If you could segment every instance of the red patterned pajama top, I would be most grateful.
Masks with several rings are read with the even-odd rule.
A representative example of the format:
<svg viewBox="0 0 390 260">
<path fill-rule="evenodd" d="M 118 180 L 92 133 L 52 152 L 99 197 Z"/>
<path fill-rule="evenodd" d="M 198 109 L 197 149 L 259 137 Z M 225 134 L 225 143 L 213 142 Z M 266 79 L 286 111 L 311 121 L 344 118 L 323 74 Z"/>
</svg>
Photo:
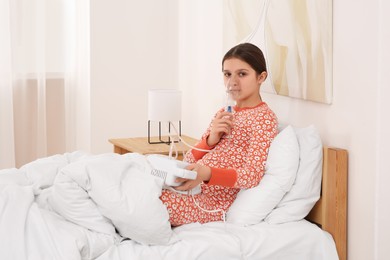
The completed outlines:
<svg viewBox="0 0 390 260">
<path fill-rule="evenodd" d="M 185 156 L 184 160 L 190 163 L 197 163 L 211 167 L 211 178 L 208 183 L 201 184 L 202 192 L 194 196 L 197 204 L 204 209 L 211 211 L 219 209 L 226 212 L 234 201 L 241 188 L 250 188 L 258 185 L 265 171 L 265 165 L 270 145 L 277 132 L 277 128 L 278 124 L 276 116 L 266 103 L 262 102 L 258 106 L 249 108 L 235 108 L 233 115 L 233 125 L 230 136 L 222 137 L 219 143 L 214 147 L 208 147 L 206 141 L 211 129 L 211 124 L 203 135 L 201 139 L 195 146 L 202 149 L 210 150 L 212 152 L 201 152 L 194 149 L 188 151 Z M 184 195 L 168 190 L 163 190 L 162 194 L 160 198 L 168 210 L 170 218 L 170 223 L 174 226 L 196 222 L 203 223 L 222 220 L 222 212 L 206 212 L 200 209 L 194 202 L 192 196 L 188 195 Z"/>
</svg>

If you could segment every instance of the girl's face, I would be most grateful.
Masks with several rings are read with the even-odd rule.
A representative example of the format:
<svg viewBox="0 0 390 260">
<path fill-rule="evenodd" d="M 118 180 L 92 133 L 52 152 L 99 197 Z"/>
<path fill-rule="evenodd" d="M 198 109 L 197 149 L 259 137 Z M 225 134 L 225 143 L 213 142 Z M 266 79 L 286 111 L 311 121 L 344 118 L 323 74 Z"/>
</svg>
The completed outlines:
<svg viewBox="0 0 390 260">
<path fill-rule="evenodd" d="M 260 86 L 262 82 L 266 79 L 266 72 L 262 72 L 259 76 L 256 72 L 248 63 L 236 58 L 231 58 L 226 60 L 225 59 L 223 66 L 224 82 L 227 89 L 231 94 L 232 98 L 235 100 L 238 107 L 252 107 L 257 105 L 261 102 L 261 98 L 259 92 Z"/>
</svg>

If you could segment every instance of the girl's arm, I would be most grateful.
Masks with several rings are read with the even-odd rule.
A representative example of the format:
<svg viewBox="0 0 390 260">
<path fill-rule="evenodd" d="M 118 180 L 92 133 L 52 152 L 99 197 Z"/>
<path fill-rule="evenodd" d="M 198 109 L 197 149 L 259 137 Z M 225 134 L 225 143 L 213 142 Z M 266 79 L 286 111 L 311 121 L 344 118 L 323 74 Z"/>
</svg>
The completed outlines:
<svg viewBox="0 0 390 260">
<path fill-rule="evenodd" d="M 220 109 L 213 118 L 212 121 L 204 134 L 203 133 L 201 140 L 194 147 L 198 149 L 192 149 L 187 152 L 184 158 L 184 160 L 190 163 L 195 163 L 211 150 L 217 145 L 221 137 L 225 134 L 229 133 L 232 125 L 232 120 L 230 112 L 225 112 L 224 109 Z"/>
</svg>

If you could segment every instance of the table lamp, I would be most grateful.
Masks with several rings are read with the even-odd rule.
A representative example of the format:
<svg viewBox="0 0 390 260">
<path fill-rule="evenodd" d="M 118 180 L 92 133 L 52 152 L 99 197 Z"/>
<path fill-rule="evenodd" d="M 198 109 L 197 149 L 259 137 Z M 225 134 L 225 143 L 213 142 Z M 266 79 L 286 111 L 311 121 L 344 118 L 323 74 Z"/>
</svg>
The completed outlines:
<svg viewBox="0 0 390 260">
<path fill-rule="evenodd" d="M 172 142 L 169 134 L 167 140 L 163 140 L 162 131 L 162 123 L 168 123 L 168 132 L 170 135 L 171 126 L 174 122 L 178 122 L 179 126 L 179 131 L 178 135 L 181 136 L 181 91 L 172 89 L 152 89 L 148 91 L 148 142 L 151 144 L 155 144 L 164 143 L 169 144 Z M 159 140 L 152 142 L 151 139 L 151 122 L 158 122 L 159 130 Z"/>
</svg>

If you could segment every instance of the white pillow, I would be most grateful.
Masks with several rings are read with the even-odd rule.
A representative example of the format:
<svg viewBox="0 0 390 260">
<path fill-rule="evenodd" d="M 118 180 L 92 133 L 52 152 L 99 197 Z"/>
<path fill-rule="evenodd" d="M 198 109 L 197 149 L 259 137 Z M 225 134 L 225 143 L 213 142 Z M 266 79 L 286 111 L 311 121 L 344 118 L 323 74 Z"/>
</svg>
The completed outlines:
<svg viewBox="0 0 390 260">
<path fill-rule="evenodd" d="M 300 162 L 296 178 L 291 190 L 287 192 L 275 209 L 265 218 L 265 221 L 272 224 L 276 224 L 300 220 L 307 216 L 320 196 L 322 171 L 323 149 L 319 133 L 313 125 L 305 128 L 294 128 L 298 141 L 300 149 Z"/>
<path fill-rule="evenodd" d="M 295 179 L 299 161 L 299 148 L 297 139 L 294 131 L 292 127 L 288 126 L 277 135 L 271 144 L 267 160 L 265 174 L 257 187 L 245 190 L 241 190 L 238 194 L 236 199 L 230 208 L 227 213 L 227 221 L 233 223 L 243 225 L 250 225 L 258 223 L 264 219 L 280 201 L 286 192 L 289 191 Z"/>
</svg>

